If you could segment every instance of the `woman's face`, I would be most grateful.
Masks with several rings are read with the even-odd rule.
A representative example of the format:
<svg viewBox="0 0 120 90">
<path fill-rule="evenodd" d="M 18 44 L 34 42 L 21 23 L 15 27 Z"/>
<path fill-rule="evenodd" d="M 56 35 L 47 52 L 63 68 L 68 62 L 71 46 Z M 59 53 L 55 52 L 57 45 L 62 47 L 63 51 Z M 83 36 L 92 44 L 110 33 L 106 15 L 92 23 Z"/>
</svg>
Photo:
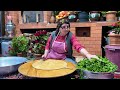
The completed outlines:
<svg viewBox="0 0 120 90">
<path fill-rule="evenodd" d="M 70 30 L 69 24 L 63 24 L 60 28 L 60 35 L 65 36 Z"/>
</svg>

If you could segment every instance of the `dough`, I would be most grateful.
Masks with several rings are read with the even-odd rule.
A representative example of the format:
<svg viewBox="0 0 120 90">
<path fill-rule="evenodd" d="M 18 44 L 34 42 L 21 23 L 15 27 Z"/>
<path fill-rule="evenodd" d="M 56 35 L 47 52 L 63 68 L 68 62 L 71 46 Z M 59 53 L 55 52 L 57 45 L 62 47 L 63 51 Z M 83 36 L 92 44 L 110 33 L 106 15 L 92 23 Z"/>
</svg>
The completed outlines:
<svg viewBox="0 0 120 90">
<path fill-rule="evenodd" d="M 37 69 L 48 70 L 52 70 L 64 68 L 67 68 L 67 63 L 63 60 L 59 60 L 49 59 L 44 61 L 42 60 L 37 61 L 31 65 L 33 66 L 33 67 Z"/>
</svg>

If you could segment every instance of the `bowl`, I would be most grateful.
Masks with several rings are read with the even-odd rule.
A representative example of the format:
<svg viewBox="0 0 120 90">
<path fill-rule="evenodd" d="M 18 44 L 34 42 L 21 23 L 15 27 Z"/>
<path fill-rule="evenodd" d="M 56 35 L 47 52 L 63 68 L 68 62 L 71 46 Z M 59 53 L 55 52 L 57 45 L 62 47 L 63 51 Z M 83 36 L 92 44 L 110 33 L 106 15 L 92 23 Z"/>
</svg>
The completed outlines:
<svg viewBox="0 0 120 90">
<path fill-rule="evenodd" d="M 17 71 L 19 66 L 22 64 L 27 61 L 27 59 L 23 57 L 0 57 L 0 75 L 6 75 Z"/>
<path fill-rule="evenodd" d="M 84 77 L 88 79 L 113 79 L 114 77 L 114 72 L 94 72 L 86 70 L 82 70 L 83 74 Z"/>
</svg>

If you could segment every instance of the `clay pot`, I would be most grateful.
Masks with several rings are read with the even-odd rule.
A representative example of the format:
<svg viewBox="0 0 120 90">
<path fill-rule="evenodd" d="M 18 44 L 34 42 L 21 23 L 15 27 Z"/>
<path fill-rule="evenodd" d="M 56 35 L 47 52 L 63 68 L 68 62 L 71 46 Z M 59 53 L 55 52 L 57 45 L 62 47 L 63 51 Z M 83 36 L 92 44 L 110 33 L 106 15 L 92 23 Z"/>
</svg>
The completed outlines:
<svg viewBox="0 0 120 90">
<path fill-rule="evenodd" d="M 117 21 L 116 13 L 118 12 L 115 11 L 110 11 L 112 12 L 107 12 L 106 15 L 106 21 L 113 22 L 113 21 Z"/>
<path fill-rule="evenodd" d="M 22 53 L 17 53 L 17 56 L 22 57 L 23 56 Z"/>
<path fill-rule="evenodd" d="M 110 45 L 120 45 L 120 34 L 109 34 L 108 37 L 109 35 Z"/>
<path fill-rule="evenodd" d="M 55 23 L 56 20 L 54 16 L 52 15 L 49 21 L 51 23 Z"/>
</svg>

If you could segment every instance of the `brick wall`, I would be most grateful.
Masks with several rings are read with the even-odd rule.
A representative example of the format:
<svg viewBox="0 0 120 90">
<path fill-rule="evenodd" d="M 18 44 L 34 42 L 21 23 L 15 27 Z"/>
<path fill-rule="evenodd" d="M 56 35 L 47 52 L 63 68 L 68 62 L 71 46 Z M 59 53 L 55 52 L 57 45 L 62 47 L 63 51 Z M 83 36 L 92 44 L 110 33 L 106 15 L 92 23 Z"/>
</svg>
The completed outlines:
<svg viewBox="0 0 120 90">
<path fill-rule="evenodd" d="M 90 35 L 91 33 L 90 37 L 77 37 L 78 41 L 86 48 L 86 50 L 92 54 L 95 54 L 102 55 L 101 43 L 102 31 L 102 27 L 101 26 L 97 26 L 96 22 L 95 24 L 94 22 L 92 25 L 91 23 L 90 30 Z M 76 36 L 75 28 L 71 28 L 71 32 L 75 34 Z M 74 50 L 74 55 L 77 56 L 82 55 L 80 54 Z M 86 26 L 88 26 L 87 24 Z"/>
<path fill-rule="evenodd" d="M 89 52 L 92 54 L 102 55 L 101 43 L 102 29 L 102 25 L 103 25 L 105 24 L 101 24 L 93 22 L 92 23 L 88 22 L 89 23 L 76 23 L 78 24 L 74 23 L 71 23 L 71 32 L 76 35 L 76 31 L 75 27 L 90 27 L 90 37 L 77 37 L 78 40 L 87 50 Z M 16 26 L 15 32 L 16 30 L 16 35 L 17 35 L 21 34 L 19 24 L 20 23 L 22 22 L 20 16 L 20 11 L 9 11 L 9 12 L 13 19 L 13 22 Z M 51 12 L 44 11 L 44 16 L 45 14 L 44 19 L 44 23 L 50 22 L 49 21 L 49 20 Z M 77 56 L 82 55 L 80 54 L 74 50 L 74 54 L 72 55 Z M 31 26 L 33 25 L 31 24 L 30 24 Z"/>
</svg>

